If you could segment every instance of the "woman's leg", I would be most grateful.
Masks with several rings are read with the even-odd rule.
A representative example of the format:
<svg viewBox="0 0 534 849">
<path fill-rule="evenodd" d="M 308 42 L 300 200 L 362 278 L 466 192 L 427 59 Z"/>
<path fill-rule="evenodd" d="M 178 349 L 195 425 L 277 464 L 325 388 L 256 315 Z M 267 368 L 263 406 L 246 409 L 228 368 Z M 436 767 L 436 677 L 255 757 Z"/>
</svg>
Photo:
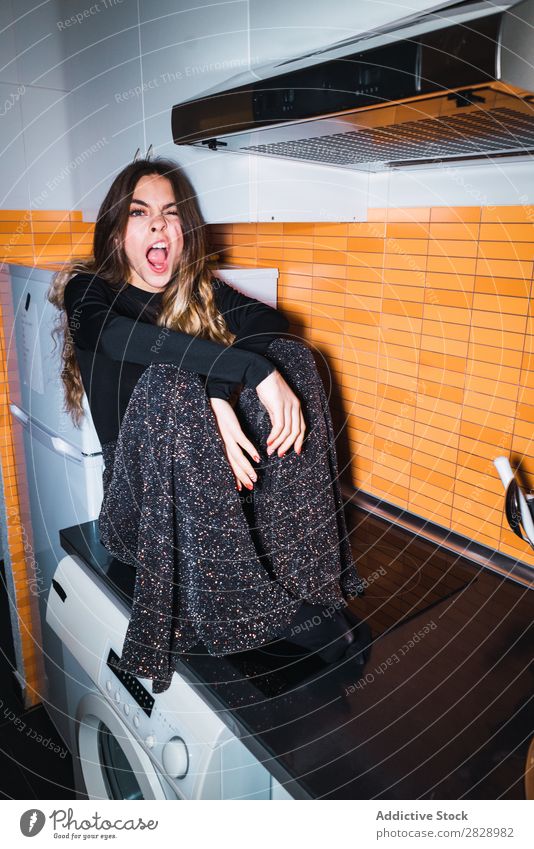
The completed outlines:
<svg viewBox="0 0 534 849">
<path fill-rule="evenodd" d="M 307 428 L 302 452 L 297 456 L 292 447 L 282 459 L 275 453 L 269 457 L 266 452 L 266 440 L 271 429 L 270 419 L 255 390 L 246 389 L 241 393 L 236 411 L 244 429 L 260 453 L 261 462 L 254 490 L 254 510 L 257 533 L 264 557 L 269 561 L 271 571 L 293 597 L 314 604 L 342 603 L 360 592 L 360 583 L 351 553 L 339 484 L 334 432 L 326 394 L 311 351 L 302 342 L 280 338 L 273 341 L 266 352 L 266 357 L 276 364 L 278 369 L 300 400 Z"/>
<path fill-rule="evenodd" d="M 278 636 L 318 654 L 324 660 L 333 661 L 349 653 L 363 657 L 362 647 L 369 642 L 368 628 L 347 609 L 347 600 L 361 591 L 349 544 L 338 477 L 333 426 L 323 385 L 310 350 L 303 343 L 293 340 L 277 339 L 268 349 L 266 356 L 273 361 L 300 399 L 307 426 L 306 440 L 300 457 L 291 448 L 283 459 L 265 453 L 265 442 L 271 427 L 271 422 L 255 391 L 245 390 L 240 397 L 238 411 L 250 438 L 261 451 L 262 459 L 259 482 L 245 498 L 244 508 L 265 564 L 272 574 L 277 575 L 287 589 L 301 598 L 302 604 L 290 623 Z"/>
<path fill-rule="evenodd" d="M 154 692 L 167 687 L 173 672 L 172 649 L 184 651 L 200 640 L 212 654 L 223 654 L 259 646 L 287 630 L 302 601 L 318 604 L 341 603 L 360 589 L 350 553 L 337 477 L 333 429 L 323 386 L 310 351 L 301 343 L 278 338 L 267 352 L 301 400 L 308 429 L 301 456 L 291 451 L 283 458 L 266 456 L 265 442 L 272 425 L 254 390 L 243 391 L 236 411 L 263 459 L 251 503 L 242 505 L 203 384 L 198 377 L 169 364 L 149 367 L 135 388 L 115 446 L 106 446 L 105 496 L 100 519 L 101 536 L 109 551 L 137 568 L 133 609 L 122 655 L 122 667 L 144 677 L 155 678 Z"/>
<path fill-rule="evenodd" d="M 184 651 L 200 640 L 212 654 L 225 654 L 258 646 L 272 639 L 288 625 L 299 604 L 278 581 L 272 580 L 258 557 L 209 402 L 199 376 L 164 364 L 148 367 L 136 386 L 124 417 L 116 445 L 106 447 L 105 495 L 99 522 L 103 544 L 116 556 L 137 566 L 133 606 L 120 665 L 135 674 L 154 679 L 154 692 L 167 688 L 173 671 L 172 650 Z"/>
</svg>

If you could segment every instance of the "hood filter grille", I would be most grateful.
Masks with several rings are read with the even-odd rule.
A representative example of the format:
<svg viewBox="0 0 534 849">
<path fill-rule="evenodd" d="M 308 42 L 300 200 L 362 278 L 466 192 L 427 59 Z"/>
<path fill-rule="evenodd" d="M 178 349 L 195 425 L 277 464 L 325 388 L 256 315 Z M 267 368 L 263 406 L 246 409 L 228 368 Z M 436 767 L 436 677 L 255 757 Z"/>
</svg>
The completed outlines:
<svg viewBox="0 0 534 849">
<path fill-rule="evenodd" d="M 524 153 L 534 151 L 534 111 L 518 100 L 518 108 L 506 107 L 489 110 L 477 109 L 468 113 L 405 122 L 382 127 L 365 128 L 350 131 L 240 147 L 242 151 L 298 160 L 304 160 L 351 169 L 371 171 L 413 163 L 421 164 L 450 159 L 468 159 Z"/>
</svg>

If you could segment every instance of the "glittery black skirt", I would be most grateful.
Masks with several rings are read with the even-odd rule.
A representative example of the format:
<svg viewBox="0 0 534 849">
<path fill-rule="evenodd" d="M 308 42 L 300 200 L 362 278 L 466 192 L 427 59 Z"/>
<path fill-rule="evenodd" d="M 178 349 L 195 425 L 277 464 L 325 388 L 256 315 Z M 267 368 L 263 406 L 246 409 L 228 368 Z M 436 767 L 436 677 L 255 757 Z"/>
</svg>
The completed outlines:
<svg viewBox="0 0 534 849">
<path fill-rule="evenodd" d="M 133 607 L 119 665 L 138 676 L 153 679 L 153 692 L 166 690 L 174 670 L 173 653 L 184 652 L 200 641 L 213 656 L 254 648 L 276 638 L 288 625 L 303 600 L 315 604 L 341 603 L 358 593 L 360 586 L 349 544 L 338 477 L 333 428 L 324 387 L 310 350 L 302 342 L 278 338 L 271 343 L 265 356 L 274 363 L 301 402 L 307 430 L 300 457 L 291 448 L 283 458 L 266 455 L 266 442 L 272 424 L 254 389 L 244 388 L 234 409 L 242 428 L 257 449 L 261 461 L 254 464 L 258 477 L 253 490 L 238 492 L 201 376 L 167 363 L 148 366 L 132 393 L 117 441 L 104 445 L 104 498 L 99 520 L 102 543 L 117 558 L 136 567 Z"/>
</svg>

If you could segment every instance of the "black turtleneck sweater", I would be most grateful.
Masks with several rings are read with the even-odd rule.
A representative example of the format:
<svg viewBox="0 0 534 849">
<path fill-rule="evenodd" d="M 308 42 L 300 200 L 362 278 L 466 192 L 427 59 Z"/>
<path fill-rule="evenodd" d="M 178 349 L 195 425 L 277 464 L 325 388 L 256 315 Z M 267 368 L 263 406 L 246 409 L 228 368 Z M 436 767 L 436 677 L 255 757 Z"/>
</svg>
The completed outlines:
<svg viewBox="0 0 534 849">
<path fill-rule="evenodd" d="M 240 385 L 255 387 L 275 369 L 274 364 L 262 356 L 273 339 L 287 331 L 290 323 L 280 312 L 254 299 L 241 294 L 218 278 L 212 280 L 216 303 L 230 331 L 236 335 L 236 340 L 229 346 L 155 325 L 163 293 L 151 293 L 128 284 L 112 285 L 96 275 L 85 273 L 76 275 L 66 284 L 64 302 L 77 360 L 93 420 L 100 442 L 104 444 L 117 438 L 123 416 L 135 385 L 146 368 L 153 363 L 173 363 L 204 378 L 207 396 L 228 399 Z"/>
</svg>

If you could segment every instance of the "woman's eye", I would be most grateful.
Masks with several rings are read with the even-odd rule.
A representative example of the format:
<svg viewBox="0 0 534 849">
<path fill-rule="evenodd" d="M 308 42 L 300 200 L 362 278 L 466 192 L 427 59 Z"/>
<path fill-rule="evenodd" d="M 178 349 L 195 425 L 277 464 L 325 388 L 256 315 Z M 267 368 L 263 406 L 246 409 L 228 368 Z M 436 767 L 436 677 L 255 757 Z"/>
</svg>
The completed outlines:
<svg viewBox="0 0 534 849">
<path fill-rule="evenodd" d="M 129 216 L 133 217 L 144 216 L 146 211 L 142 209 L 133 209 L 129 211 Z M 166 215 L 178 216 L 178 211 L 174 210 L 167 210 L 163 213 Z"/>
</svg>

